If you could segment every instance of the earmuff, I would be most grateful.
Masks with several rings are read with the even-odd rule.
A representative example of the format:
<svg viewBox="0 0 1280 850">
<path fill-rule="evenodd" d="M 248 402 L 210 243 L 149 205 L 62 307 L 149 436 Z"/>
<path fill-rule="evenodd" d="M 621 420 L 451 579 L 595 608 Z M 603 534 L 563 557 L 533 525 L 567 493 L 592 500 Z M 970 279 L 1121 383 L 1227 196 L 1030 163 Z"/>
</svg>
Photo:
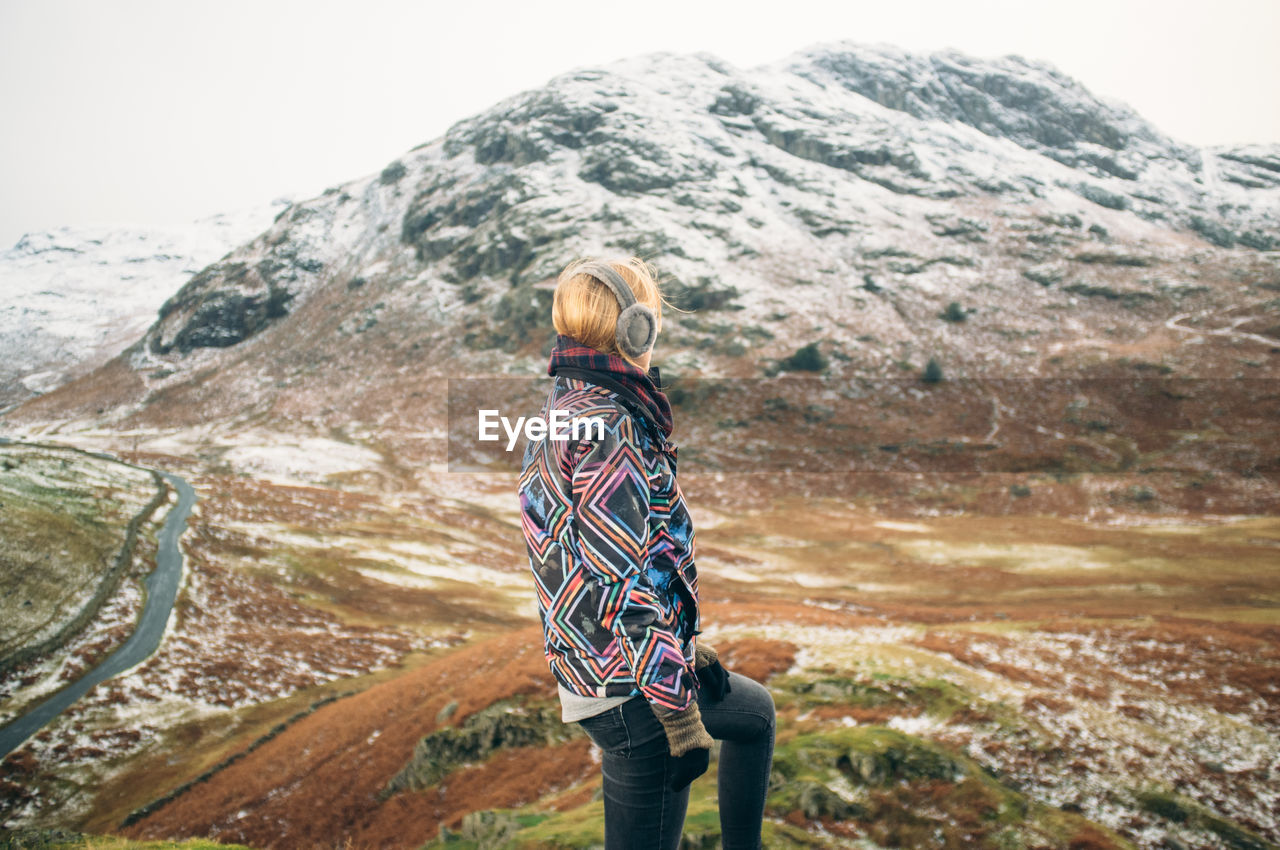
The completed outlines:
<svg viewBox="0 0 1280 850">
<path fill-rule="evenodd" d="M 586 274 L 605 284 L 614 294 L 621 309 L 614 332 L 618 349 L 633 358 L 641 357 L 652 348 L 656 340 L 657 320 L 653 310 L 637 301 L 630 287 L 618 272 L 606 263 L 590 262 L 578 268 L 575 273 Z"/>
</svg>

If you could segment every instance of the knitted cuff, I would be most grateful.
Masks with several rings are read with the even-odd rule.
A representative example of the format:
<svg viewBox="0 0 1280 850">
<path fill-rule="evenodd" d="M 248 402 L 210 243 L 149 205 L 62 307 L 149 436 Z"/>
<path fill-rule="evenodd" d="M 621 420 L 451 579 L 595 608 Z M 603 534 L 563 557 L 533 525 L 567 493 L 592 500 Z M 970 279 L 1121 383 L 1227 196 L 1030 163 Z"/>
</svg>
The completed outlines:
<svg viewBox="0 0 1280 850">
<path fill-rule="evenodd" d="M 698 641 L 695 645 L 695 670 L 701 669 L 717 661 L 718 657 L 717 652 L 711 645 Z"/>
<path fill-rule="evenodd" d="M 702 722 L 698 704 L 695 699 L 683 711 L 676 711 L 654 703 L 650 703 L 651 708 L 663 727 L 668 741 L 670 753 L 674 757 L 678 757 L 695 748 L 711 749 L 714 742 Z"/>
</svg>

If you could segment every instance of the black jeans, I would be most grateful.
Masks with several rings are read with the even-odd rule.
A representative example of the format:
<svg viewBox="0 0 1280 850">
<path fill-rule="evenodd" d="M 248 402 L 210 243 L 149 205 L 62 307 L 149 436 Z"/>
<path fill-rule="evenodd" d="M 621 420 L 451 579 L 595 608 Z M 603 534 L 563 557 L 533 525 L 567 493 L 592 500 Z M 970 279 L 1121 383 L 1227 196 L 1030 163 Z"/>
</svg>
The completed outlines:
<svg viewBox="0 0 1280 850">
<path fill-rule="evenodd" d="M 641 694 L 600 714 L 577 721 L 602 751 L 605 850 L 678 850 L 689 797 L 689 786 L 677 794 L 666 788 L 670 755 L 664 730 Z M 772 762 L 775 734 L 775 706 L 769 691 L 756 681 L 728 670 L 731 691 L 721 702 L 710 702 L 700 690 L 698 702 L 703 723 L 713 738 L 721 741 L 717 777 L 719 812 L 724 850 L 760 850 L 764 806 Z"/>
</svg>

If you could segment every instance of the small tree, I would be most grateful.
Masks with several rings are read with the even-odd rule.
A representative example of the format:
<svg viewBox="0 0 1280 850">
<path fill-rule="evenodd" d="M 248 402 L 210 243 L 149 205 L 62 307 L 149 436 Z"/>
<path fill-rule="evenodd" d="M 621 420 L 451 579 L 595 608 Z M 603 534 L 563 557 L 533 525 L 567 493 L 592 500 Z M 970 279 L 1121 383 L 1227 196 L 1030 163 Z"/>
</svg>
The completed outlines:
<svg viewBox="0 0 1280 850">
<path fill-rule="evenodd" d="M 926 383 L 935 384 L 941 382 L 944 378 L 942 369 L 936 358 L 931 357 L 928 362 L 921 376 L 921 380 Z"/>
<path fill-rule="evenodd" d="M 397 160 L 388 165 L 380 174 L 380 183 L 383 185 L 390 185 L 396 183 L 407 174 L 407 168 L 403 163 Z"/>
<path fill-rule="evenodd" d="M 961 306 L 959 302 L 953 301 L 948 304 L 946 311 L 942 314 L 942 318 L 947 321 L 957 323 L 965 321 L 967 316 L 967 311 Z"/>
<path fill-rule="evenodd" d="M 819 351 L 818 342 L 813 342 L 799 349 L 791 355 L 781 361 L 779 365 L 783 370 L 792 371 L 803 371 L 822 372 L 829 366 L 829 359 Z"/>
</svg>

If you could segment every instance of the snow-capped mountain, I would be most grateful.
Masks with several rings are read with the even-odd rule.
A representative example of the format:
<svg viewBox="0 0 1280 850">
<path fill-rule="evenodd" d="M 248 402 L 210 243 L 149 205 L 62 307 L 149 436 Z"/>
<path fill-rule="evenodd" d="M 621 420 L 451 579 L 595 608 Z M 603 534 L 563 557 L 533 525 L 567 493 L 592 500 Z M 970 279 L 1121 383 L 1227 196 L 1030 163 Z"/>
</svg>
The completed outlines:
<svg viewBox="0 0 1280 850">
<path fill-rule="evenodd" d="M 1278 275 L 1274 251 L 1280 244 L 1280 145 L 1199 149 L 1172 140 L 1123 104 L 1102 100 L 1053 67 L 1015 57 L 981 61 L 950 50 L 922 56 L 887 47 L 841 43 L 814 47 L 770 66 L 743 70 L 706 55 L 655 54 L 564 74 L 460 123 L 375 173 L 290 207 L 262 234 L 196 275 L 161 306 L 158 322 L 111 369 L 112 395 L 100 380 L 29 408 L 34 415 L 89 414 L 88 405 L 177 421 L 269 411 L 385 420 L 404 413 L 407 396 L 431 394 L 413 382 L 465 371 L 537 373 L 550 335 L 548 281 L 575 255 L 638 253 L 658 266 L 674 299 L 694 314 L 667 314 L 660 361 L 685 373 L 749 375 L 813 342 L 832 357 L 831 369 L 893 376 L 935 354 L 964 373 L 1046 374 L 1083 343 L 1130 344 L 1160 334 L 1146 353 L 1207 374 L 1204 351 L 1181 345 L 1223 329 L 1196 326 L 1226 315 L 1242 333 L 1265 332 Z"/>
<path fill-rule="evenodd" d="M 281 200 L 264 207 L 208 217 L 181 227 L 129 229 L 102 227 L 64 227 L 54 231 L 27 233 L 0 258 L 0 409 L 53 388 L 104 363 L 144 332 L 154 321 L 157 308 L 199 270 L 266 228 L 287 201 Z"/>
</svg>

